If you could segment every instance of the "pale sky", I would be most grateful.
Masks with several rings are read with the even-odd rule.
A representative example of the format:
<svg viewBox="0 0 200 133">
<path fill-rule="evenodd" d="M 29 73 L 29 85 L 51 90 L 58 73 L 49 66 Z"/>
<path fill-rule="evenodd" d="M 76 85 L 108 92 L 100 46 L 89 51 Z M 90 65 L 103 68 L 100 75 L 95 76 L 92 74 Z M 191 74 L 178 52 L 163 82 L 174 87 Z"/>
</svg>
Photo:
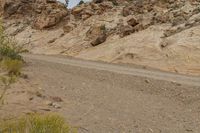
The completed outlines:
<svg viewBox="0 0 200 133">
<path fill-rule="evenodd" d="M 69 0 L 69 8 L 71 8 L 78 4 L 80 1 L 81 0 Z M 63 2 L 66 0 L 57 0 Z M 91 1 L 89 0 L 83 0 L 86 2 L 87 1 Z"/>
</svg>

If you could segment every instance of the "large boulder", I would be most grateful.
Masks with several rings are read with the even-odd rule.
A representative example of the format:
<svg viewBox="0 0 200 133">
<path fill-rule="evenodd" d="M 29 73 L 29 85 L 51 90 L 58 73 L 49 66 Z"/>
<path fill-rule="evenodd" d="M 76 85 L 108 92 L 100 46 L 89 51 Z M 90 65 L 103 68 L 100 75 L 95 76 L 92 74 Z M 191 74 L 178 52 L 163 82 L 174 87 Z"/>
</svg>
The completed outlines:
<svg viewBox="0 0 200 133">
<path fill-rule="evenodd" d="M 71 13 L 75 16 L 81 16 L 81 12 L 86 8 L 82 5 L 78 6 L 77 6 L 72 9 Z"/>
<path fill-rule="evenodd" d="M 107 38 L 107 37 L 106 33 L 103 33 L 101 34 L 91 42 L 92 47 L 93 46 L 96 46 L 105 42 Z"/>
<path fill-rule="evenodd" d="M 92 40 L 91 43 L 92 46 L 96 46 L 106 41 L 107 37 L 106 31 L 107 33 L 105 25 L 95 25 L 97 26 L 93 26 L 87 31 L 86 36 L 88 38 L 91 40 Z"/>
<path fill-rule="evenodd" d="M 73 8 L 71 12 L 73 16 L 74 14 L 75 18 L 80 19 L 86 20 L 87 19 L 93 15 L 95 14 L 93 10 L 90 6 L 86 6 L 83 4 L 78 6 L 77 6 Z"/>
</svg>

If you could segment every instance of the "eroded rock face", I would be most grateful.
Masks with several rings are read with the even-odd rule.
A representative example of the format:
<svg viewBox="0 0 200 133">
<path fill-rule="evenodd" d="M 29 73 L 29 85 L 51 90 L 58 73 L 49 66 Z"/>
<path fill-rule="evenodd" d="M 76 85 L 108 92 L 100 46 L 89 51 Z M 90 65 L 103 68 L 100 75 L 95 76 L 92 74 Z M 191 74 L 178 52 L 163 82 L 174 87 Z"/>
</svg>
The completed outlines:
<svg viewBox="0 0 200 133">
<path fill-rule="evenodd" d="M 3 0 L 1 1 L 2 11 L 1 11 L 5 17 L 10 17 L 11 15 L 18 14 L 24 15 L 30 13 L 31 9 L 32 11 L 31 4 L 29 4 L 33 2 L 33 0 L 26 0 L 28 1 L 22 0 Z"/>
<path fill-rule="evenodd" d="M 8 19 L 12 19 L 12 18 L 16 19 L 20 19 L 29 20 L 32 24 L 34 28 L 41 29 L 48 28 L 54 26 L 60 22 L 64 17 L 68 15 L 68 11 L 64 5 L 60 3 L 55 0 L 1 0 L 1 11 L 4 17 L 4 18 Z"/>
<path fill-rule="evenodd" d="M 63 9 L 59 9 L 59 8 L 55 10 L 50 10 L 46 12 L 46 11 L 37 16 L 35 22 L 34 20 L 33 26 L 38 29 L 42 29 L 47 28 L 54 26 L 59 23 L 62 19 L 68 15 L 68 14 L 67 10 Z"/>
<path fill-rule="evenodd" d="M 80 19 L 85 20 L 89 18 L 94 15 L 100 15 L 109 10 L 113 8 L 113 3 L 109 1 L 94 1 L 94 2 L 87 4 L 82 4 L 73 8 L 71 12 L 72 14 L 73 15 L 74 15 L 76 19 Z"/>
</svg>

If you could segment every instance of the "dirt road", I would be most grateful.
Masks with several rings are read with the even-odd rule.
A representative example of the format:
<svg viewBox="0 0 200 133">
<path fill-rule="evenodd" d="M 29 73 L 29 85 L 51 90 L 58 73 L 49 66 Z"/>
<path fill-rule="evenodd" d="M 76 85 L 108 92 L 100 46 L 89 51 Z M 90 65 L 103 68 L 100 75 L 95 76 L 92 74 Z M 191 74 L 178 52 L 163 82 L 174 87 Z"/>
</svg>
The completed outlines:
<svg viewBox="0 0 200 133">
<path fill-rule="evenodd" d="M 189 77 L 184 75 L 180 75 L 152 70 L 148 70 L 118 65 L 114 65 L 103 63 L 93 62 L 67 58 L 36 55 L 25 55 L 25 58 L 29 65 L 25 68 L 24 73 L 28 74 L 29 78 L 21 80 L 13 86 L 7 93 L 6 100 L 7 104 L 4 105 L 0 111 L 1 116 L 15 115 L 32 112 L 39 112 L 43 113 L 52 112 L 56 112 L 64 116 L 68 122 L 78 128 L 80 133 L 200 133 L 200 77 Z M 48 105 L 49 101 L 57 103 L 62 108 L 56 108 Z"/>
<path fill-rule="evenodd" d="M 64 57 L 65 58 L 49 56 L 39 55 L 24 55 L 25 58 L 31 59 L 53 63 L 72 66 L 85 68 L 90 69 L 102 70 L 116 73 L 129 75 L 134 76 L 144 77 L 149 78 L 161 80 L 170 81 L 178 83 L 196 86 L 200 86 L 200 78 L 199 76 L 193 77 L 195 76 L 181 75 L 173 73 L 166 72 L 153 70 L 147 70 L 139 68 L 130 67 L 117 65 L 118 64 L 111 64 L 107 63 L 90 61 L 75 59 L 71 59 Z"/>
</svg>

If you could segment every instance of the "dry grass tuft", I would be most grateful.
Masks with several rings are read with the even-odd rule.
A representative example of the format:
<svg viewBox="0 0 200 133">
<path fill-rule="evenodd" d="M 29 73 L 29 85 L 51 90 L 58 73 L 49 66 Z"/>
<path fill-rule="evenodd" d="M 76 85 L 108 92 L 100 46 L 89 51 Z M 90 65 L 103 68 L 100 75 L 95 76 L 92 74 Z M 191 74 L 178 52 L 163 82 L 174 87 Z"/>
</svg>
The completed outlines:
<svg viewBox="0 0 200 133">
<path fill-rule="evenodd" d="M 65 122 L 63 118 L 57 115 L 44 115 L 32 114 L 34 115 L 25 116 L 18 119 L 5 121 L 0 123 L 0 133 L 74 133 L 77 132 L 73 129 L 67 124 Z"/>
</svg>

